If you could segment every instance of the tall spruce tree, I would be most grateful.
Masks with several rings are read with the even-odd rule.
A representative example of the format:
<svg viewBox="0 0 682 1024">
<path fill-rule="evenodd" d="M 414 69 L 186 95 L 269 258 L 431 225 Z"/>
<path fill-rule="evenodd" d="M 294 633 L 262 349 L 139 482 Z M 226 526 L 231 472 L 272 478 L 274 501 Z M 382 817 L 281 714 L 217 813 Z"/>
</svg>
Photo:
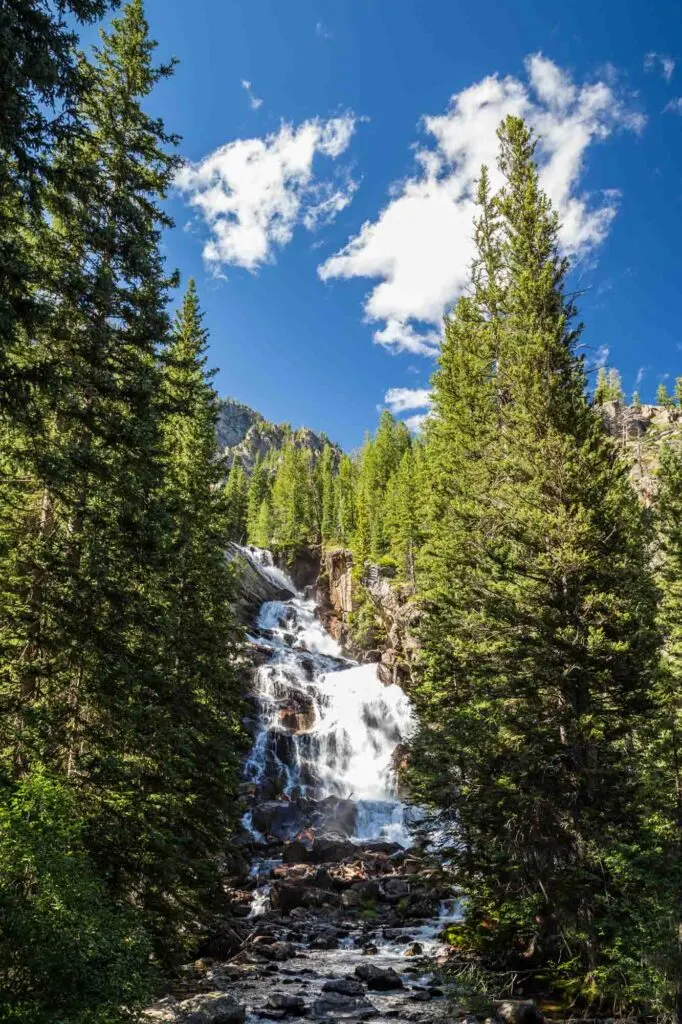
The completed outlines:
<svg viewBox="0 0 682 1024">
<path fill-rule="evenodd" d="M 491 199 L 486 174 L 481 181 L 472 295 L 461 300 L 446 325 L 446 337 L 434 383 L 434 417 L 427 434 L 432 532 L 422 570 L 429 604 L 423 633 L 426 673 L 415 694 L 421 727 L 413 755 L 413 777 L 419 791 L 450 815 L 461 842 L 459 857 L 470 902 L 467 914 L 472 933 L 492 948 L 522 951 L 526 963 L 556 961 L 569 952 L 586 978 L 595 976 L 608 935 L 609 902 L 617 897 L 608 865 L 616 843 L 632 828 L 634 766 L 630 738 L 647 711 L 656 649 L 655 594 L 647 562 L 649 541 L 644 514 L 629 483 L 626 468 L 585 397 L 585 373 L 575 349 L 579 333 L 565 288 L 568 263 L 559 255 L 557 218 L 539 187 L 532 134 L 522 121 L 510 116 L 500 128 L 500 167 L 505 183 L 500 195 Z"/>
<path fill-rule="evenodd" d="M 166 827 L 176 840 L 157 853 L 163 856 L 163 870 L 154 889 L 155 898 L 165 901 L 163 916 L 168 917 L 167 905 L 180 906 L 185 920 L 210 905 L 216 913 L 221 892 L 216 866 L 216 855 L 226 852 L 239 809 L 236 790 L 243 747 L 240 721 L 241 697 L 236 658 L 242 638 L 232 610 L 235 593 L 233 576 L 224 554 L 228 511 L 223 486 L 226 468 L 218 456 L 216 435 L 218 400 L 205 367 L 207 338 L 194 282 L 190 281 L 165 357 L 162 390 L 165 412 L 162 427 L 166 505 L 173 517 L 169 532 L 169 609 L 164 653 L 176 703 L 165 712 L 178 717 L 168 731 L 162 782 L 165 789 Z"/>
</svg>

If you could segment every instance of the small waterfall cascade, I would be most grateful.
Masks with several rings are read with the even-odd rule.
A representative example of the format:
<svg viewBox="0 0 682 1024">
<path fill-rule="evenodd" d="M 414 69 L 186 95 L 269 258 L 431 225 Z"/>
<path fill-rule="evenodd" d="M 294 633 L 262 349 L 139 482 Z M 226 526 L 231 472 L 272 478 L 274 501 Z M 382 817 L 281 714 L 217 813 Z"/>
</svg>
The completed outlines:
<svg viewBox="0 0 682 1024">
<path fill-rule="evenodd" d="M 295 594 L 290 600 L 265 602 L 261 607 L 254 641 L 269 648 L 270 659 L 256 670 L 253 690 L 256 708 L 253 744 L 245 766 L 245 778 L 254 784 L 259 799 L 283 799 L 292 802 L 340 802 L 346 835 L 357 840 L 387 840 L 410 846 L 408 825 L 411 809 L 400 800 L 396 784 L 395 761 L 414 727 L 410 701 L 398 686 L 382 684 L 375 665 L 360 665 L 343 657 L 339 646 L 317 617 L 314 602 L 298 592 L 289 577 L 274 566 L 270 552 L 250 547 L 243 552 L 280 587 Z M 246 822 L 254 831 L 251 815 Z"/>
</svg>

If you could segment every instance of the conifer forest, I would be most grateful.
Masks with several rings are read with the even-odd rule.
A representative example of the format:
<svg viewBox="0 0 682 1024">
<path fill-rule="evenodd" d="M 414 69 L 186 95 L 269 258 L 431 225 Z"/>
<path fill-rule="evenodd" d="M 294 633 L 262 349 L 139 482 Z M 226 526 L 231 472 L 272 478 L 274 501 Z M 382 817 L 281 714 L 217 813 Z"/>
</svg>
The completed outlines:
<svg viewBox="0 0 682 1024">
<path fill-rule="evenodd" d="M 387 1019 L 421 1022 L 682 1021 L 682 376 L 660 384 L 654 405 L 625 392 L 617 369 L 588 365 L 572 268 L 559 243 L 560 219 L 539 182 L 536 132 L 512 114 L 498 124 L 496 173 L 479 168 L 469 284 L 447 314 L 431 384 L 431 410 L 418 432 L 384 409 L 358 449 L 346 452 L 325 434 L 273 423 L 216 391 L 199 285 L 180 279 L 166 257 L 163 235 L 174 228 L 165 204 L 181 161 L 175 129 L 149 113 L 150 96 L 175 70 L 160 61 L 142 0 L 113 5 L 103 0 L 0 0 L 0 1020 L 16 1024 L 121 1024 L 125 1021 L 237 1024 L 302 1016 L 319 1021 Z M 80 47 L 78 33 L 106 19 L 95 47 Z"/>
</svg>

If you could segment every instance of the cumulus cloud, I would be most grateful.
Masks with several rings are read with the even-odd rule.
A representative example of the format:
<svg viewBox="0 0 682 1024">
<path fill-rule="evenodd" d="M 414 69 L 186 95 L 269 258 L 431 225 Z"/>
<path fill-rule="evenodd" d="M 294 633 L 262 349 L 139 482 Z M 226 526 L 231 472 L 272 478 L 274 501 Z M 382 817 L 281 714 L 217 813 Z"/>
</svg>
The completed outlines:
<svg viewBox="0 0 682 1024">
<path fill-rule="evenodd" d="M 431 406 L 431 391 L 428 389 L 415 389 L 403 387 L 395 387 L 388 390 L 383 398 L 386 405 L 394 415 L 398 415 L 404 412 L 426 408 Z"/>
<path fill-rule="evenodd" d="M 249 99 L 249 103 L 252 110 L 257 111 L 262 106 L 263 100 L 255 95 L 252 88 L 252 83 L 247 80 L 242 80 L 241 83 L 242 87 L 246 92 Z"/>
<path fill-rule="evenodd" d="M 664 112 L 670 112 L 680 114 L 682 114 L 682 97 L 678 97 L 670 100 L 664 108 Z"/>
<path fill-rule="evenodd" d="M 227 143 L 197 162 L 184 164 L 176 176 L 175 185 L 198 211 L 209 229 L 210 236 L 204 247 L 204 257 L 217 273 L 222 266 L 235 265 L 254 271 L 274 258 L 275 251 L 290 242 L 297 224 L 302 223 L 309 231 L 332 220 L 351 200 L 357 185 L 346 169 L 332 169 L 331 175 L 322 180 L 315 172 L 319 157 L 335 161 L 347 150 L 358 120 L 351 112 L 325 121 L 318 118 L 308 120 L 297 126 L 284 123 L 278 131 L 262 138 L 238 139 Z"/>
<path fill-rule="evenodd" d="M 612 190 L 592 196 L 579 189 L 588 147 L 620 128 L 638 131 L 643 127 L 644 117 L 630 109 L 606 81 L 577 86 L 563 70 L 539 53 L 526 60 L 527 82 L 513 77 L 489 76 L 452 97 L 444 115 L 425 117 L 422 124 L 433 141 L 416 152 L 417 172 L 391 191 L 389 202 L 374 221 L 367 221 L 356 236 L 318 268 L 322 280 L 359 277 L 377 280 L 364 305 L 365 320 L 378 324 L 373 339 L 391 350 L 433 355 L 439 345 L 441 319 L 448 306 L 461 294 L 467 282 L 472 253 L 473 194 L 482 163 L 489 165 L 493 187 L 498 187 L 496 128 L 507 114 L 522 116 L 534 127 L 539 138 L 538 154 L 542 185 L 554 202 L 563 224 L 561 238 L 565 252 L 576 259 L 602 243 L 618 208 L 618 193 Z"/>
<path fill-rule="evenodd" d="M 670 56 L 651 51 L 644 57 L 644 68 L 648 71 L 659 71 L 666 81 L 670 81 L 676 65 L 675 60 Z"/>
</svg>

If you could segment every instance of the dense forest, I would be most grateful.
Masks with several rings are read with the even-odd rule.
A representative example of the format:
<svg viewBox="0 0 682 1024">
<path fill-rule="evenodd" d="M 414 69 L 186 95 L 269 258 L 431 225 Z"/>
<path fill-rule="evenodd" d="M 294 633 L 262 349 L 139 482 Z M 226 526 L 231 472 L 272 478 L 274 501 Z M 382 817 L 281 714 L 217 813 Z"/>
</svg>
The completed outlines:
<svg viewBox="0 0 682 1024">
<path fill-rule="evenodd" d="M 350 548 L 358 576 L 372 563 L 420 605 L 419 658 L 410 691 L 418 722 L 405 771 L 407 785 L 447 838 L 449 870 L 466 897 L 466 915 L 447 937 L 498 991 L 521 973 L 577 1007 L 682 1017 L 682 456 L 674 435 L 661 448 L 654 496 L 645 502 L 631 482 L 631 455 L 609 428 L 603 411 L 610 402 L 640 410 L 637 392 L 626 404 L 617 372 L 602 370 L 591 387 L 556 216 L 539 186 L 533 133 L 511 116 L 499 128 L 499 165 L 505 185 L 495 194 L 483 167 L 477 192 L 476 251 L 468 289 L 448 315 L 433 384 L 433 409 L 417 437 L 386 411 L 358 453 L 346 454 L 330 443 L 314 455 L 295 433 L 250 467 L 218 457 L 217 408 L 198 293 L 190 281 L 171 317 L 180 281 L 164 264 L 161 234 L 172 226 L 163 205 L 178 165 L 176 136 L 145 110 L 145 100 L 173 66 L 157 64 L 141 0 L 129 0 L 91 54 L 80 54 L 71 24 L 93 22 L 107 13 L 105 0 L 70 0 L 54 9 L 42 0 L 9 0 L 0 12 L 3 61 L 0 127 L 0 926 L 0 1018 L 27 1024 L 111 1024 L 134 1017 L 197 946 L 197 922 L 220 916 L 225 897 L 219 878 L 243 809 L 237 798 L 244 747 L 244 635 L 234 612 L 236 579 L 224 556 L 228 540 L 270 548 L 284 566 L 304 549 Z M 682 377 L 671 395 L 663 384 L 656 399 L 674 422 L 682 404 Z"/>
</svg>

